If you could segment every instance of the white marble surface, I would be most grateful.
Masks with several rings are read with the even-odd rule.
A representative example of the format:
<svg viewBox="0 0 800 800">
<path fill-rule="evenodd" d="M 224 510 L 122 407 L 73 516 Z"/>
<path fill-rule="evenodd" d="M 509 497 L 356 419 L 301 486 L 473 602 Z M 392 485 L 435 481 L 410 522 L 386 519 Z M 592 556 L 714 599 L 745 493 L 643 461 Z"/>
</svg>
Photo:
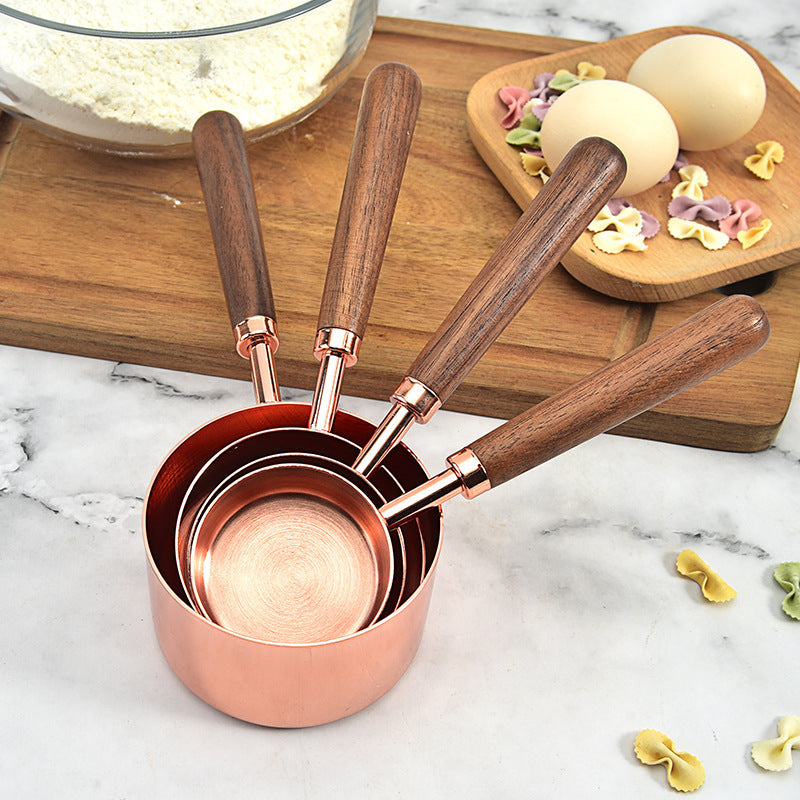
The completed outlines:
<svg viewBox="0 0 800 800">
<path fill-rule="evenodd" d="M 299 731 L 265 729 L 228 718 L 193 697 L 174 676 L 159 652 L 150 617 L 139 519 L 144 491 L 160 459 L 186 431 L 222 412 L 251 402 L 246 383 L 2 347 L 0 354 L 0 595 L 4 617 L 0 638 L 0 797 L 9 798 L 273 797 L 278 798 L 657 798 L 670 796 L 663 769 L 639 765 L 631 749 L 638 730 L 656 727 L 704 762 L 708 777 L 698 796 L 710 798 L 797 798 L 800 790 L 800 751 L 788 773 L 765 774 L 748 757 L 751 742 L 775 736 L 779 717 L 800 712 L 800 625 L 783 614 L 772 570 L 781 561 L 799 560 L 800 402 L 796 397 L 774 446 L 759 454 L 722 453 L 612 436 L 601 437 L 472 503 L 458 499 L 447 506 L 445 543 L 422 647 L 398 686 L 372 707 L 336 724 Z M 383 14 L 597 40 L 666 23 L 709 25 L 748 39 L 798 82 L 797 36 L 786 2 L 645 4 L 574 2 L 559 8 L 539 2 L 437 2 L 381 0 Z M 430 468 L 437 468 L 446 454 L 496 424 L 488 419 L 442 412 L 427 428 L 414 429 L 407 440 Z M 673 561 L 683 547 L 692 547 L 739 591 L 735 601 L 718 607 L 702 600 L 697 585 L 678 576 Z M 376 420 L 386 411 L 383 403 L 345 398 L 345 408 Z"/>
</svg>

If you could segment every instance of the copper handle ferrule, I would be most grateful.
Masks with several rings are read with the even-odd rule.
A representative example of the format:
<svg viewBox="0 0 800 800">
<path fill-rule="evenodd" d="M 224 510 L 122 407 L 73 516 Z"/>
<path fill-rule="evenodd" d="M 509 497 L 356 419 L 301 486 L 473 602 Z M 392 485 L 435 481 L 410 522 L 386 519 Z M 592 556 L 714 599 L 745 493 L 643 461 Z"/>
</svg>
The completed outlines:
<svg viewBox="0 0 800 800">
<path fill-rule="evenodd" d="M 233 329 L 236 349 L 241 357 L 249 360 L 251 346 L 258 340 L 264 341 L 269 347 L 271 353 L 276 353 L 279 342 L 275 320 L 271 318 L 259 315 L 255 315 L 247 318 L 238 323 Z"/>
<path fill-rule="evenodd" d="M 491 488 L 487 474 L 480 461 L 468 447 L 447 458 L 450 468 L 381 507 L 380 512 L 389 528 L 397 527 L 431 506 L 439 505 L 461 493 L 469 500 Z"/>
<path fill-rule="evenodd" d="M 461 494 L 467 499 L 473 499 L 491 488 L 491 482 L 484 466 L 478 457 L 468 446 L 446 458 L 451 468 L 459 477 L 462 485 Z"/>
<path fill-rule="evenodd" d="M 317 359 L 321 360 L 328 353 L 335 351 L 344 361 L 344 367 L 350 367 L 356 364 L 360 350 L 362 339 L 355 333 L 347 329 L 331 327 L 333 328 L 322 328 L 317 331 L 314 347 L 314 353 Z"/>
<path fill-rule="evenodd" d="M 278 350 L 278 339 L 275 321 L 271 318 L 258 315 L 245 319 L 234 327 L 236 350 L 242 357 L 250 360 L 252 380 L 256 402 L 259 404 L 277 402 L 281 399 L 275 373 L 273 354 Z"/>
<path fill-rule="evenodd" d="M 441 406 L 442 402 L 435 392 L 423 383 L 411 377 L 406 376 L 402 381 L 391 397 L 392 401 L 405 407 L 413 413 L 416 421 L 422 424 L 426 424 Z"/>
<path fill-rule="evenodd" d="M 391 397 L 394 404 L 382 422 L 362 449 L 353 465 L 353 469 L 361 474 L 368 476 L 378 465 L 395 444 L 402 438 L 414 422 L 426 423 L 442 405 L 441 400 L 429 387 L 413 378 L 406 376 Z"/>
</svg>

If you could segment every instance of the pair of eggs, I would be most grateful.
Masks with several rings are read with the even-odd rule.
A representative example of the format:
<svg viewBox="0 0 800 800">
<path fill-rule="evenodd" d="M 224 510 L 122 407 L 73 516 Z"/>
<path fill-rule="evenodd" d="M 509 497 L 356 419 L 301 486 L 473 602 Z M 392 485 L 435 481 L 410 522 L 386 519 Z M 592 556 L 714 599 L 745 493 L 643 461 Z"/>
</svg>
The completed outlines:
<svg viewBox="0 0 800 800">
<path fill-rule="evenodd" d="M 564 92 L 547 112 L 541 130 L 542 153 L 553 170 L 576 142 L 588 136 L 600 136 L 615 143 L 624 154 L 628 168 L 626 178 L 617 193 L 617 197 L 628 197 L 654 186 L 671 170 L 679 150 L 704 151 L 726 147 L 744 136 L 758 121 L 766 102 L 766 88 L 763 76 L 754 59 L 741 47 L 728 39 L 706 34 L 690 34 L 665 39 L 642 53 L 631 66 L 626 81 L 606 80 L 588 81 Z"/>
</svg>

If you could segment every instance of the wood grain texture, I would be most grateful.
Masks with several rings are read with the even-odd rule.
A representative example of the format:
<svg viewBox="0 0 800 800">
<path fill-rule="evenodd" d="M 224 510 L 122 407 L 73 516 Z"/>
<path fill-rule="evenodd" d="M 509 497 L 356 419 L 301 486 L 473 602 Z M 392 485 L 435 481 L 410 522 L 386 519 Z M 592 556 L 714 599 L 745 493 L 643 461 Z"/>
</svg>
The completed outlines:
<svg viewBox="0 0 800 800">
<path fill-rule="evenodd" d="M 494 487 L 624 422 L 748 357 L 763 347 L 769 335 L 769 323 L 766 313 L 756 300 L 747 296 L 731 296 L 720 301 L 652 340 L 641 345 L 570 387 L 550 397 L 474 442 L 470 447 L 481 461 Z"/>
<path fill-rule="evenodd" d="M 429 388 L 444 403 L 558 263 L 587 225 L 611 197 L 624 179 L 625 161 L 618 148 L 605 140 L 595 138 L 581 141 L 571 150 L 542 191 L 532 201 L 417 357 L 409 370 L 409 375 Z"/>
<path fill-rule="evenodd" d="M 365 82 L 327 271 L 317 328 L 338 328 L 351 331 L 363 339 L 375 293 L 413 135 L 422 94 L 421 82 L 415 72 L 405 65 L 388 62 L 372 69 Z"/>
<path fill-rule="evenodd" d="M 470 143 L 465 110 L 468 91 L 489 70 L 578 45 L 575 41 L 381 18 L 364 58 L 352 79 L 318 112 L 292 130 L 252 145 L 248 150 L 282 339 L 275 361 L 283 385 L 314 389 L 318 364 L 312 353 L 321 295 L 364 78 L 377 63 L 400 60 L 415 68 L 423 83 L 422 103 L 378 287 L 358 364 L 344 373 L 344 393 L 387 399 L 424 344 L 520 216 L 519 208 Z M 248 364 L 235 354 L 200 185 L 193 160 L 132 160 L 77 150 L 22 126 L 8 148 L 0 188 L 0 341 L 7 344 L 249 380 Z M 445 404 L 450 409 L 508 419 L 719 299 L 714 291 L 655 305 L 621 301 L 596 293 L 557 267 Z M 618 433 L 714 448 L 749 451 L 766 448 L 774 439 L 790 402 L 800 356 L 800 268 L 776 271 L 754 289 L 771 320 L 771 339 L 758 354 L 619 427 Z"/>
<path fill-rule="evenodd" d="M 698 241 L 673 239 L 666 231 L 670 195 L 678 177 L 636 195 L 631 201 L 634 206 L 658 218 L 662 231 L 648 242 L 648 251 L 605 254 L 593 245 L 591 233 L 586 232 L 562 261 L 565 267 L 576 279 L 605 294 L 630 301 L 660 302 L 678 299 L 796 263 L 800 257 L 800 219 L 795 212 L 800 196 L 800 161 L 786 157 L 771 181 L 759 180 L 742 165 L 745 157 L 755 152 L 755 144 L 765 140 L 778 140 L 788 149 L 797 149 L 800 114 L 800 93 L 775 67 L 750 46 L 733 39 L 756 59 L 767 83 L 767 104 L 760 121 L 745 137 L 728 147 L 708 152 L 687 152 L 690 163 L 702 166 L 710 178 L 706 196 L 721 194 L 732 201 L 744 197 L 756 201 L 773 224 L 772 230 L 760 243 L 745 251 L 736 240 L 717 251 L 706 250 Z M 605 67 L 610 79 L 624 80 L 631 64 L 645 49 L 666 38 L 687 33 L 716 33 L 705 29 L 673 26 L 644 32 L 596 44 L 586 45 L 552 56 L 542 56 L 507 64 L 482 76 L 469 93 L 467 107 L 471 139 L 487 164 L 523 209 L 542 187 L 541 181 L 526 174 L 520 164 L 519 148 L 507 144 L 500 122 L 506 111 L 496 92 L 505 85 L 531 86 L 534 75 L 563 68 L 574 71 L 582 60 Z"/>
<path fill-rule="evenodd" d="M 192 142 L 219 269 L 225 293 L 231 326 L 235 327 L 249 318 L 261 315 L 275 320 L 275 311 L 257 206 L 242 127 L 236 118 L 226 112 L 214 111 L 203 115 L 194 126 Z"/>
</svg>

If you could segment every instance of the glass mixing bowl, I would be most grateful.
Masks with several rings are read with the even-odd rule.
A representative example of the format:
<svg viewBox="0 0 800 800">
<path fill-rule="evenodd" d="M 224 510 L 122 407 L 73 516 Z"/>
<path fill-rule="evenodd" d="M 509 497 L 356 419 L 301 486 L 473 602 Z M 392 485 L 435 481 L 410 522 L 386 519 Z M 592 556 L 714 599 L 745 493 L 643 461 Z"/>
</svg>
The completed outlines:
<svg viewBox="0 0 800 800">
<path fill-rule="evenodd" d="M 377 0 L 269 0 L 208 0 L 204 4 L 188 0 L 94 0 L 18 0 L 13 7 L 0 4 L 0 108 L 48 134 L 84 148 L 134 156 L 179 156 L 191 153 L 191 129 L 196 119 L 208 110 L 227 110 L 240 120 L 249 141 L 284 130 L 305 118 L 323 105 L 351 74 L 366 49 L 375 21 Z"/>
</svg>

